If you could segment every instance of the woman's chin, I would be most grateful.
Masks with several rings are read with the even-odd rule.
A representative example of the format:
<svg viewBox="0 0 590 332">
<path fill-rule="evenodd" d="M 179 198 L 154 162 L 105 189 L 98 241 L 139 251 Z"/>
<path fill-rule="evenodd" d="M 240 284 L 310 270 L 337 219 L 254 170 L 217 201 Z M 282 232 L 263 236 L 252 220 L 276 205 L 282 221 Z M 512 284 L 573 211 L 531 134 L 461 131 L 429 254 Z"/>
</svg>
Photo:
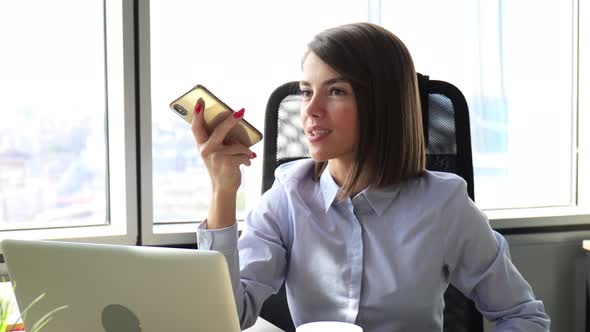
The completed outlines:
<svg viewBox="0 0 590 332">
<path fill-rule="evenodd" d="M 310 154 L 311 159 L 318 162 L 325 161 L 329 160 L 330 158 L 328 154 L 324 154 L 320 152 L 316 151 L 311 151 Z"/>
</svg>

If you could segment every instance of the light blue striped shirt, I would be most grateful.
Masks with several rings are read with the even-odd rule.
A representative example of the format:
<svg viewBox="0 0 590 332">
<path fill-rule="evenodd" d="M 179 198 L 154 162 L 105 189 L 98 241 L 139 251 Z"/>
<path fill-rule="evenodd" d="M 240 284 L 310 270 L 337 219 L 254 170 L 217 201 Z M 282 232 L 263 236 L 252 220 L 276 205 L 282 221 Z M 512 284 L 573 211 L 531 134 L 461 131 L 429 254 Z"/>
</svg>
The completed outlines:
<svg viewBox="0 0 590 332">
<path fill-rule="evenodd" d="M 242 329 L 251 326 L 255 321 L 266 298 L 277 291 L 285 280 L 290 311 L 296 326 L 310 321 L 329 320 L 353 322 L 363 327 L 365 332 L 418 331 L 442 331 L 443 322 L 444 292 L 450 282 L 473 301 L 485 317 L 497 323 L 497 331 L 548 331 L 550 322 L 541 301 L 536 300 L 531 288 L 511 262 L 507 243 L 503 237 L 491 229 L 486 217 L 467 196 L 465 181 L 450 173 L 430 172 L 395 187 L 365 190 L 352 198 L 339 203 L 336 198 L 339 188 L 326 169 L 318 182 L 313 180 L 313 160 L 300 160 L 283 165 L 276 170 L 274 186 L 262 196 L 259 206 L 248 215 L 243 233 L 237 241 L 237 226 L 219 230 L 207 230 L 204 222 L 197 229 L 198 246 L 203 250 L 218 250 L 224 254 L 228 262 Z"/>
</svg>

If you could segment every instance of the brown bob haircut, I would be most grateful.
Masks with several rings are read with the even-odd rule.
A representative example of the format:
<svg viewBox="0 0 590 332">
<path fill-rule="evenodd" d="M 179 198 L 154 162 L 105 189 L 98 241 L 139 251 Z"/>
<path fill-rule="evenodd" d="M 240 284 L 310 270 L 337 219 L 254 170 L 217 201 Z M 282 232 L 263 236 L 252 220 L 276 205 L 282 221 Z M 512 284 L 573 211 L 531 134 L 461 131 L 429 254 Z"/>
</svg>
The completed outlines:
<svg viewBox="0 0 590 332">
<path fill-rule="evenodd" d="M 416 71 L 409 51 L 399 38 L 389 31 L 377 25 L 369 23 L 354 23 L 340 26 L 326 30 L 320 33 L 309 43 L 306 55 L 312 52 L 346 79 L 352 86 L 356 99 L 358 110 L 359 140 L 355 160 L 342 186 L 338 196 L 340 200 L 351 195 L 361 177 L 373 187 L 379 188 L 395 185 L 409 178 L 420 176 L 424 172 L 426 161 L 421 110 Z M 327 161 L 316 161 L 316 180 L 327 165 Z"/>
</svg>

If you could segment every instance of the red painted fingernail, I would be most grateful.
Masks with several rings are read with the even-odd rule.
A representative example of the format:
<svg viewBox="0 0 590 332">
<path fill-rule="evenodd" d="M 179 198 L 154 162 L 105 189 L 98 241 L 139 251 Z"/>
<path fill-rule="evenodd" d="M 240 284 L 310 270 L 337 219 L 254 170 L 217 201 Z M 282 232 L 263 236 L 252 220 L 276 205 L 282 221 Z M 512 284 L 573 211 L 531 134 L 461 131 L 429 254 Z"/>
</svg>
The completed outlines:
<svg viewBox="0 0 590 332">
<path fill-rule="evenodd" d="M 236 118 L 240 118 L 244 115 L 245 111 L 245 109 L 243 108 L 241 109 L 237 112 L 236 112 L 232 115 Z"/>
<path fill-rule="evenodd" d="M 202 103 L 197 103 L 196 107 L 195 108 L 195 113 L 198 114 L 201 112 L 202 108 Z"/>
<path fill-rule="evenodd" d="M 257 156 L 255 152 L 252 152 L 253 158 L 256 158 Z"/>
</svg>

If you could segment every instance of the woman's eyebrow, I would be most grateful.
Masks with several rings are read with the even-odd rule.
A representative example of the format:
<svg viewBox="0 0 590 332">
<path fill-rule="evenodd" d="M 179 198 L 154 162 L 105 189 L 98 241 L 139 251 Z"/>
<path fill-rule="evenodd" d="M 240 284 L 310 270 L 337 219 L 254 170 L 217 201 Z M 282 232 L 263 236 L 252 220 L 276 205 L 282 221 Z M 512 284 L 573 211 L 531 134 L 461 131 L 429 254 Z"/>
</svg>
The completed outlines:
<svg viewBox="0 0 590 332">
<path fill-rule="evenodd" d="M 322 82 L 321 86 L 322 85 L 329 85 L 337 83 L 350 83 L 349 81 L 342 77 L 335 77 Z M 301 80 L 299 84 L 302 86 L 309 86 L 311 85 L 308 81 L 302 80 Z"/>
<path fill-rule="evenodd" d="M 337 77 L 333 78 L 324 82 L 323 84 L 325 85 L 329 85 L 337 83 L 349 83 L 349 81 L 342 77 Z"/>
</svg>

